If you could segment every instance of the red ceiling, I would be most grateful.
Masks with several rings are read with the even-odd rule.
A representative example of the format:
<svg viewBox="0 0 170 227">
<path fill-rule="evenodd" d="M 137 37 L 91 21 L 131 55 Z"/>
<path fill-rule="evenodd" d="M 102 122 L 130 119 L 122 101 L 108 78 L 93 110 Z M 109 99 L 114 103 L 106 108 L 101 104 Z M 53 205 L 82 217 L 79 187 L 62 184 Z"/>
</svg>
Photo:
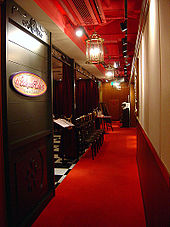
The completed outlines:
<svg viewBox="0 0 170 227">
<path fill-rule="evenodd" d="M 45 0 L 34 0 L 51 18 L 85 53 L 85 39 L 87 39 L 87 35 L 81 38 L 77 38 L 74 34 L 75 28 L 79 26 L 83 26 L 87 34 L 90 35 L 94 32 L 94 27 L 98 34 L 104 39 L 105 61 L 106 64 L 112 64 L 116 61 L 120 62 L 120 66 L 118 72 L 119 75 L 124 76 L 125 57 L 123 57 L 122 46 L 122 39 L 126 35 L 121 31 L 120 24 L 125 20 L 125 1 L 127 1 L 127 38 L 128 42 L 127 47 L 128 52 L 127 53 L 128 57 L 127 60 L 131 65 L 133 56 L 137 34 L 142 0 Z M 130 66 L 128 66 L 128 76 L 130 73 Z"/>
</svg>

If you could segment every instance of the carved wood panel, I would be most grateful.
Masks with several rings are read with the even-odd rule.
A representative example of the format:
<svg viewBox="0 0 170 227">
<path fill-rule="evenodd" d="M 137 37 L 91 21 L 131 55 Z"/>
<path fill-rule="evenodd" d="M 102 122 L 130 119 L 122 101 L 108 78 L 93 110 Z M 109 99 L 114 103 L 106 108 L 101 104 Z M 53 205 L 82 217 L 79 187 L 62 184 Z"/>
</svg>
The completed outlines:
<svg viewBox="0 0 170 227">
<path fill-rule="evenodd" d="M 11 162 L 10 171 L 11 193 L 12 204 L 13 204 L 15 208 L 12 212 L 13 221 L 17 223 L 17 224 L 21 222 L 24 217 L 35 207 L 38 201 L 40 201 L 47 192 L 48 188 L 47 175 L 47 158 L 46 160 L 47 154 L 47 141 L 48 137 L 39 140 L 28 144 L 10 152 L 12 157 L 10 161 Z"/>
</svg>

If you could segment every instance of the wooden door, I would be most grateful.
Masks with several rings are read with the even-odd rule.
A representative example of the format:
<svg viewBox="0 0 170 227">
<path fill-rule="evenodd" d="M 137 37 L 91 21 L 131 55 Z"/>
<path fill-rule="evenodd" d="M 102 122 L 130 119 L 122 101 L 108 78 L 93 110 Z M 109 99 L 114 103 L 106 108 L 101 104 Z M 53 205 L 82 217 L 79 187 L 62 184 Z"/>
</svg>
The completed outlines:
<svg viewBox="0 0 170 227">
<path fill-rule="evenodd" d="M 110 99 L 108 104 L 110 105 L 108 105 L 109 113 L 112 117 L 112 120 L 120 120 L 120 115 L 119 111 L 120 113 L 119 108 L 119 99 Z"/>
</svg>

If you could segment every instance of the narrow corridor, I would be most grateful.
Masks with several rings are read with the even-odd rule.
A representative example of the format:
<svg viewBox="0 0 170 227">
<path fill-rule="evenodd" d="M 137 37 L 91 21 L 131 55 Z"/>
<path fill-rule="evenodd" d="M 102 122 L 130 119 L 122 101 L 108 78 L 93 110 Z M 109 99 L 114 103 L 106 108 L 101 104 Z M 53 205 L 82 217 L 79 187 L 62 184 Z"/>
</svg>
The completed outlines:
<svg viewBox="0 0 170 227">
<path fill-rule="evenodd" d="M 33 227 L 81 227 L 86 226 L 101 227 L 145 227 L 145 222 L 144 211 L 140 187 L 136 158 L 136 128 L 120 128 L 118 123 L 113 123 L 114 130 L 106 132 L 103 145 L 93 161 L 91 157 L 91 150 L 89 149 L 83 156 L 63 181 L 56 189 L 55 196 L 32 226 Z"/>
</svg>

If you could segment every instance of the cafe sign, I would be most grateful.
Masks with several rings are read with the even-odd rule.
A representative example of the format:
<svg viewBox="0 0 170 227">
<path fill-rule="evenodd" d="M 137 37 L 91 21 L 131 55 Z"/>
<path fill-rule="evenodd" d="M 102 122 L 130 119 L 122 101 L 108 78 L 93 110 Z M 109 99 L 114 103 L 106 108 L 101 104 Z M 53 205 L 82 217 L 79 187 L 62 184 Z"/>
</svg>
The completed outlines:
<svg viewBox="0 0 170 227">
<path fill-rule="evenodd" d="M 47 86 L 44 80 L 39 76 L 33 73 L 25 71 L 21 71 L 23 72 L 14 73 L 16 74 L 11 75 L 10 80 L 11 78 L 12 85 L 15 90 L 21 94 L 25 96 L 34 97 L 40 96 L 44 94 L 46 92 L 47 88 Z"/>
</svg>

